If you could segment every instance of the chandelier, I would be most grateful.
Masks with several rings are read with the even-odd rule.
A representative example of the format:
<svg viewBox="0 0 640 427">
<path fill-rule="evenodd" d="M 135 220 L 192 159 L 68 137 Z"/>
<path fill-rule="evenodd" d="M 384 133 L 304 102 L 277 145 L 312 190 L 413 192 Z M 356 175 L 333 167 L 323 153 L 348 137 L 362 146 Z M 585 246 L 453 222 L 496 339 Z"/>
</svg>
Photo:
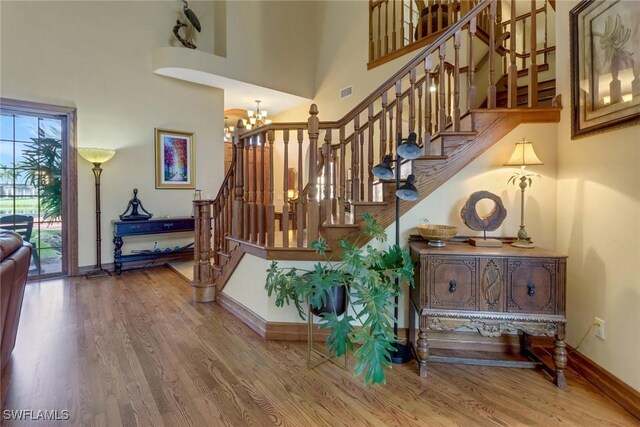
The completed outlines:
<svg viewBox="0 0 640 427">
<path fill-rule="evenodd" d="M 268 114 L 267 110 L 260 110 L 260 100 L 255 100 L 257 106 L 255 112 L 252 110 L 247 110 L 248 121 L 244 120 L 246 130 L 250 130 L 255 127 L 259 127 L 270 124 L 272 121 L 266 118 Z"/>
<path fill-rule="evenodd" d="M 230 141 L 232 138 L 232 133 L 234 132 L 235 128 L 234 126 L 229 126 L 228 123 L 228 117 L 225 116 L 224 119 L 225 119 L 224 124 L 224 135 L 225 141 Z"/>
</svg>

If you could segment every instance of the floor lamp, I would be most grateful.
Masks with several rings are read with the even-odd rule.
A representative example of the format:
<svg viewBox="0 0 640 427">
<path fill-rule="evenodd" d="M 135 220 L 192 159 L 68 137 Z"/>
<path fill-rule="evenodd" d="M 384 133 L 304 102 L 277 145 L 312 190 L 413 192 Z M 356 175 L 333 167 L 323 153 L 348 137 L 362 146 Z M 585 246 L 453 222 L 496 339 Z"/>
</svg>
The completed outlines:
<svg viewBox="0 0 640 427">
<path fill-rule="evenodd" d="M 91 278 L 111 275 L 109 271 L 102 268 L 101 261 L 101 229 L 100 188 L 100 179 L 102 171 L 101 165 L 111 159 L 115 154 L 115 150 L 99 148 L 78 148 L 79 154 L 85 159 L 95 165 L 92 169 L 95 180 L 95 203 L 96 225 L 96 264 L 95 269 L 89 272 L 85 277 Z"/>
<path fill-rule="evenodd" d="M 416 143 L 416 134 L 412 132 L 406 140 L 402 140 L 401 134 L 398 133 L 395 161 L 393 161 L 391 155 L 385 155 L 382 162 L 372 168 L 372 174 L 379 179 L 387 180 L 391 180 L 395 178 L 396 185 L 395 212 L 395 243 L 398 247 L 400 243 L 400 200 L 415 201 L 419 200 L 419 194 L 415 186 L 415 178 L 412 174 L 408 176 L 404 185 L 400 186 L 400 163 L 401 159 L 413 160 L 421 156 L 422 150 Z M 401 364 L 409 362 L 412 358 L 411 346 L 397 342 L 394 345 L 394 351 L 391 355 L 391 361 L 395 364 Z M 395 298 L 394 316 L 395 320 L 394 327 L 394 338 L 398 339 L 399 296 L 397 294 Z M 395 285 L 397 289 L 399 286 L 399 279 L 395 278 Z M 391 162 L 395 162 L 395 171 L 391 167 Z"/>
<path fill-rule="evenodd" d="M 511 246 L 523 248 L 533 248 L 535 246 L 528 236 L 525 228 L 524 219 L 524 199 L 525 189 L 531 186 L 533 174 L 525 174 L 525 167 L 531 165 L 541 165 L 543 164 L 534 151 L 532 142 L 526 141 L 523 137 L 522 141 L 516 142 L 511 156 L 505 166 L 520 166 L 520 172 L 513 175 L 508 181 L 515 184 L 518 179 L 521 192 L 521 221 L 519 230 L 517 234 L 517 240 Z"/>
</svg>

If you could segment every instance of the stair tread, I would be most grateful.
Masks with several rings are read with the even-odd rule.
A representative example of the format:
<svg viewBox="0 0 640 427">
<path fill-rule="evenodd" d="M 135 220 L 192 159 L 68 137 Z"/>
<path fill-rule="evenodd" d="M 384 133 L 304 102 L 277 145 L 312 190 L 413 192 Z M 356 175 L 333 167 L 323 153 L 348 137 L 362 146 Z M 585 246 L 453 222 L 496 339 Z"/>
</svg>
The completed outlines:
<svg viewBox="0 0 640 427">
<path fill-rule="evenodd" d="M 478 131 L 443 131 L 438 133 L 436 137 L 439 136 L 474 136 L 478 135 Z"/>
<path fill-rule="evenodd" d="M 425 155 L 413 160 L 445 160 L 449 158 L 449 156 L 445 155 Z"/>
<path fill-rule="evenodd" d="M 326 224 L 322 226 L 324 227 L 322 228 L 345 228 L 345 229 L 349 228 L 353 228 L 353 229 L 361 227 L 358 225 L 360 224 Z"/>
<path fill-rule="evenodd" d="M 382 206 L 387 204 L 387 202 L 379 201 L 359 201 L 357 202 L 351 202 L 352 207 L 353 206 Z M 383 180 L 379 182 L 383 182 L 387 183 L 394 182 L 395 181 L 385 181 Z"/>
</svg>

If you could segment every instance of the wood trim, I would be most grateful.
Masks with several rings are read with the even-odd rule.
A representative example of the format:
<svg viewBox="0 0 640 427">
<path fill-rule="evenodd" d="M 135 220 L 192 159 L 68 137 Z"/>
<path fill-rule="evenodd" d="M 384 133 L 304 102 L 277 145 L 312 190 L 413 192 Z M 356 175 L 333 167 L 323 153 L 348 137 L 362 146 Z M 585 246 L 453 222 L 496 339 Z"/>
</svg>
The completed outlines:
<svg viewBox="0 0 640 427">
<path fill-rule="evenodd" d="M 175 271 L 189 283 L 191 284 L 191 281 L 176 270 L 169 266 L 169 262 L 193 259 L 192 258 L 193 254 L 183 254 L 167 255 L 165 257 L 149 260 L 132 261 L 125 263 L 122 272 L 137 269 L 151 267 L 168 266 Z M 83 276 L 95 269 L 95 265 L 90 265 L 86 266 L 77 267 L 76 273 L 72 276 Z M 115 275 L 115 267 L 113 262 L 108 263 L 102 263 L 102 268 L 103 268 L 111 272 Z"/>
<path fill-rule="evenodd" d="M 266 327 L 267 323 L 264 319 L 229 296 L 221 292 L 216 295 L 215 302 L 224 308 L 244 323 L 261 337 L 266 338 Z"/>
<path fill-rule="evenodd" d="M 519 339 L 519 335 L 510 335 L 504 334 L 498 337 L 484 337 L 475 332 L 470 332 L 456 331 L 452 332 L 440 331 L 429 331 L 428 336 L 429 349 L 443 349 L 452 350 L 475 351 L 512 354 L 519 353 L 520 349 Z"/>
<path fill-rule="evenodd" d="M 65 211 L 62 218 L 63 230 L 63 273 L 72 276 L 79 275 L 78 244 L 78 192 L 77 169 L 77 111 L 75 107 L 60 106 L 28 101 L 5 98 L 0 98 L 0 107 L 12 110 L 37 114 L 52 115 L 65 115 L 67 125 L 65 130 L 67 145 L 63 145 L 63 207 Z"/>
<path fill-rule="evenodd" d="M 267 322 L 265 339 L 270 340 L 297 341 L 307 341 L 308 331 L 308 323 L 280 322 Z M 319 329 L 316 323 L 313 337 L 315 342 L 325 342 L 329 334 L 329 330 L 326 329 L 322 330 Z"/>
</svg>

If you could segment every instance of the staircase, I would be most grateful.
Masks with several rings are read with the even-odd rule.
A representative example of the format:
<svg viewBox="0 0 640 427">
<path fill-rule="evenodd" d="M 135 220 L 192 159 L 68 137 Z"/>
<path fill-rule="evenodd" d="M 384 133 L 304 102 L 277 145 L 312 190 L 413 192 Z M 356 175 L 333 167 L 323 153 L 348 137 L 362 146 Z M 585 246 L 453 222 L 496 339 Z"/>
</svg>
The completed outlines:
<svg viewBox="0 0 640 427">
<path fill-rule="evenodd" d="M 369 171 L 386 154 L 393 155 L 398 136 L 406 137 L 411 132 L 416 132 L 424 151 L 421 157 L 402 165 L 403 174 L 414 173 L 419 194 L 424 198 L 520 124 L 559 122 L 560 110 L 553 99 L 555 82 L 538 82 L 538 73 L 545 70 L 546 63 L 537 64 L 537 56 L 545 59 L 553 49 L 546 47 L 532 55 L 516 52 L 516 46 L 526 47 L 527 43 L 516 40 L 516 16 L 498 23 L 499 0 L 482 0 L 472 8 L 376 90 L 338 121 L 320 121 L 318 106 L 312 104 L 307 122 L 291 123 L 274 123 L 245 132 L 240 121 L 234 135 L 235 155 L 216 198 L 210 202 L 210 210 L 212 230 L 211 247 L 203 234 L 196 239 L 196 271 L 207 271 L 203 264 L 212 261 L 211 270 L 217 293 L 221 291 L 245 253 L 266 259 L 297 260 L 319 259 L 309 244 L 320 236 L 328 241 L 332 250 L 339 251 L 339 239 L 352 239 L 361 231 L 363 214 L 370 213 L 386 228 L 395 220 L 395 182 L 378 181 Z M 274 176 L 275 157 L 286 172 L 290 166 L 298 169 L 299 198 L 283 205 L 279 214 L 282 231 L 276 229 L 274 197 L 282 193 L 282 200 L 288 200 L 287 172 L 279 183 Z M 530 24 L 526 35 L 531 45 L 537 45 L 535 3 L 529 16 Z M 207 273 L 194 275 L 194 286 L 208 281 Z M 401 201 L 401 214 L 407 211 L 418 203 Z M 196 216 L 203 215 L 210 214 L 199 208 Z M 268 143 L 270 150 L 257 150 Z M 269 164 L 267 177 L 263 164 Z M 511 0 L 511 10 L 515 10 L 515 1 Z M 517 87 L 525 78 L 527 85 Z"/>
</svg>

